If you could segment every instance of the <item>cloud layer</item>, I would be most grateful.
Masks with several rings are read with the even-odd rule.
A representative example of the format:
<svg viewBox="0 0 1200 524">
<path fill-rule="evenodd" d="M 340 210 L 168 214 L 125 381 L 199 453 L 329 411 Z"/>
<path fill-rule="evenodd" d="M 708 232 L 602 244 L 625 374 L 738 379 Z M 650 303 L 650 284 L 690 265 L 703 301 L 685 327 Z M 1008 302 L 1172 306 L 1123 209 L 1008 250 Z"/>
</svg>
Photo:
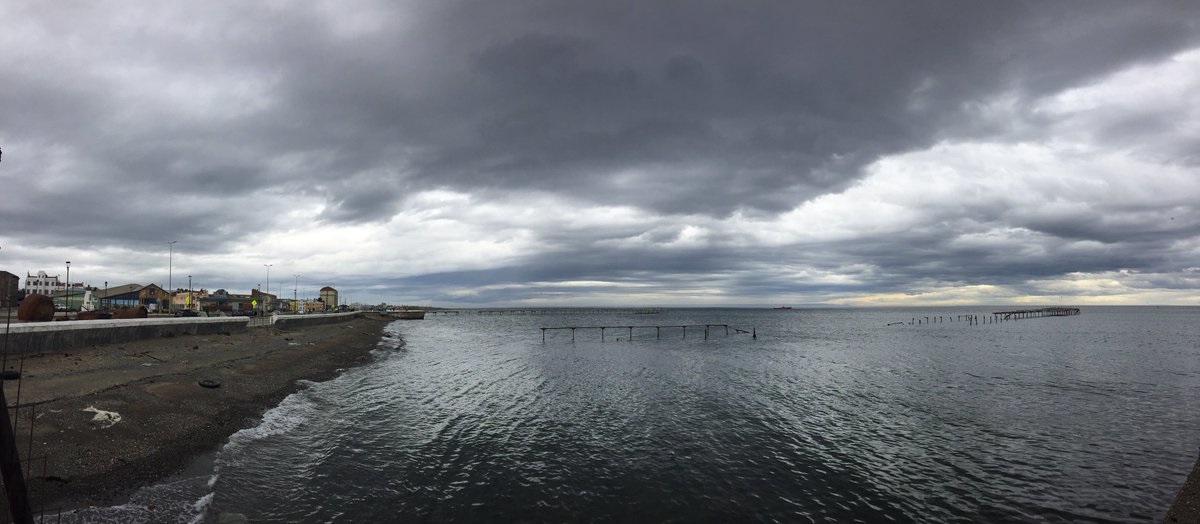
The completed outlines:
<svg viewBox="0 0 1200 524">
<path fill-rule="evenodd" d="M 362 2 L 214 2 L 127 6 L 9 2 L 0 7 L 6 25 L 0 96 L 0 219 L 0 268 L 19 274 L 55 269 L 72 259 L 72 280 L 167 283 L 167 241 L 176 240 L 172 282 L 191 274 L 204 286 L 236 289 L 264 285 L 270 263 L 272 288 L 338 286 L 354 300 L 450 304 L 869 304 L 966 302 L 1199 303 L 1200 101 L 1200 9 L 1187 3 L 1021 2 L 990 5 L 930 1 L 896 4 L 667 1 Z"/>
</svg>

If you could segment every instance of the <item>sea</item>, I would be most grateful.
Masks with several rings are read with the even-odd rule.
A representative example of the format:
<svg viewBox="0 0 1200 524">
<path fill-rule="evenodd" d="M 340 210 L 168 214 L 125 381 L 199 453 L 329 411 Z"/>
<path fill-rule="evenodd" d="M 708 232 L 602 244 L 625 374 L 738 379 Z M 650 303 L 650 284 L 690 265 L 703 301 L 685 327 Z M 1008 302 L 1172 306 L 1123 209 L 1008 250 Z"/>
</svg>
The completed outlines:
<svg viewBox="0 0 1200 524">
<path fill-rule="evenodd" d="M 667 309 L 655 314 L 598 311 L 548 315 L 440 315 L 391 323 L 369 363 L 324 382 L 307 384 L 187 471 L 142 489 L 125 505 L 81 510 L 46 519 L 67 522 L 923 522 L 1160 522 L 1200 451 L 1200 307 L 1083 307 L 1080 315 L 991 322 L 993 307 L 884 309 Z"/>
</svg>

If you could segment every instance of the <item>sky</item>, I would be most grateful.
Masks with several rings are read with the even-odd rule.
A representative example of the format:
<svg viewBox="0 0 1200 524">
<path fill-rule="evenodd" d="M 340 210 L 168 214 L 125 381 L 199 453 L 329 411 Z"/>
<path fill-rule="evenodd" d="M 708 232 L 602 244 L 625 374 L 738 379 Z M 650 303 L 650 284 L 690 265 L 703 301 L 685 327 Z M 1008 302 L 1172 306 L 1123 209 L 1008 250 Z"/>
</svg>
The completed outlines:
<svg viewBox="0 0 1200 524">
<path fill-rule="evenodd" d="M 868 306 L 990 304 L 1200 304 L 1200 2 L 1049 1 L 1045 2 L 688 0 L 382 0 L 110 2 L 2 0 L 0 12 L 0 269 L 22 276 L 44 270 L 89 285 L 144 283 L 248 292 L 253 287 L 310 297 L 329 284 L 353 302 L 444 306 Z"/>
</svg>

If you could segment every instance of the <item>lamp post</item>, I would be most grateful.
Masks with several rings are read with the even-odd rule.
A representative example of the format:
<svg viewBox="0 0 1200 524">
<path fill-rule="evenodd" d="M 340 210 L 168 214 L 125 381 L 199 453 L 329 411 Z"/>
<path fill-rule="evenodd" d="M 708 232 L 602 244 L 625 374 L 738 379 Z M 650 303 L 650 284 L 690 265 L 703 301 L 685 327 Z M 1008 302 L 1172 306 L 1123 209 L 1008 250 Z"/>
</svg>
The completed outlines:
<svg viewBox="0 0 1200 524">
<path fill-rule="evenodd" d="M 105 312 L 109 310 L 109 305 L 110 303 L 108 295 L 108 283 L 106 280 L 104 283 L 105 289 L 103 301 L 104 305 Z"/>
<path fill-rule="evenodd" d="M 298 312 L 299 308 L 298 301 L 298 292 L 297 294 L 298 286 L 298 274 L 294 274 L 294 287 L 293 308 L 293 312 Z"/>
<path fill-rule="evenodd" d="M 171 293 L 173 298 L 173 284 L 172 280 L 173 262 L 173 246 L 177 241 L 176 239 L 172 241 L 166 242 L 169 246 L 169 276 L 168 285 L 169 293 Z M 173 303 L 168 309 L 173 309 Z"/>
<path fill-rule="evenodd" d="M 194 303 L 193 295 L 192 290 L 192 275 L 188 275 L 189 282 L 188 303 L 189 308 L 193 309 L 198 309 Z"/>
<path fill-rule="evenodd" d="M 64 299 L 66 306 L 67 311 L 70 309 L 69 292 L 69 282 L 70 280 L 69 275 L 70 261 L 66 261 L 66 281 L 64 287 Z"/>
<path fill-rule="evenodd" d="M 264 297 L 264 301 L 263 312 L 266 313 L 267 311 L 266 303 L 269 299 L 265 298 L 269 296 L 270 285 L 269 284 L 269 276 L 270 268 L 274 264 L 264 264 L 264 267 L 266 267 L 266 284 L 265 291 L 267 295 Z"/>
</svg>

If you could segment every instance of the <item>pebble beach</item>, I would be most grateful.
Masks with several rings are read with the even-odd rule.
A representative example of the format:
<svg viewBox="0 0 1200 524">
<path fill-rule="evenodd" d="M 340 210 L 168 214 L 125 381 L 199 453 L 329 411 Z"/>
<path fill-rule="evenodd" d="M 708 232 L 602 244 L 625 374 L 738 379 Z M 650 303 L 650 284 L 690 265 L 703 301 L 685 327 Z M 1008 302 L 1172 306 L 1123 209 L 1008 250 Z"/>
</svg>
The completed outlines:
<svg viewBox="0 0 1200 524">
<path fill-rule="evenodd" d="M 17 442 L 29 482 L 30 501 L 35 510 L 51 517 L 60 511 L 91 506 L 121 504 L 134 490 L 180 471 L 198 456 L 216 450 L 234 431 L 255 425 L 263 413 L 309 381 L 323 381 L 368 359 L 389 319 L 368 316 L 338 323 L 297 328 L 253 328 L 240 333 L 170 337 L 63 350 L 19 359 L 10 356 L 4 367 L 21 371 L 22 380 L 3 382 L 10 405 L 19 401 L 23 407 L 15 416 Z"/>
</svg>

